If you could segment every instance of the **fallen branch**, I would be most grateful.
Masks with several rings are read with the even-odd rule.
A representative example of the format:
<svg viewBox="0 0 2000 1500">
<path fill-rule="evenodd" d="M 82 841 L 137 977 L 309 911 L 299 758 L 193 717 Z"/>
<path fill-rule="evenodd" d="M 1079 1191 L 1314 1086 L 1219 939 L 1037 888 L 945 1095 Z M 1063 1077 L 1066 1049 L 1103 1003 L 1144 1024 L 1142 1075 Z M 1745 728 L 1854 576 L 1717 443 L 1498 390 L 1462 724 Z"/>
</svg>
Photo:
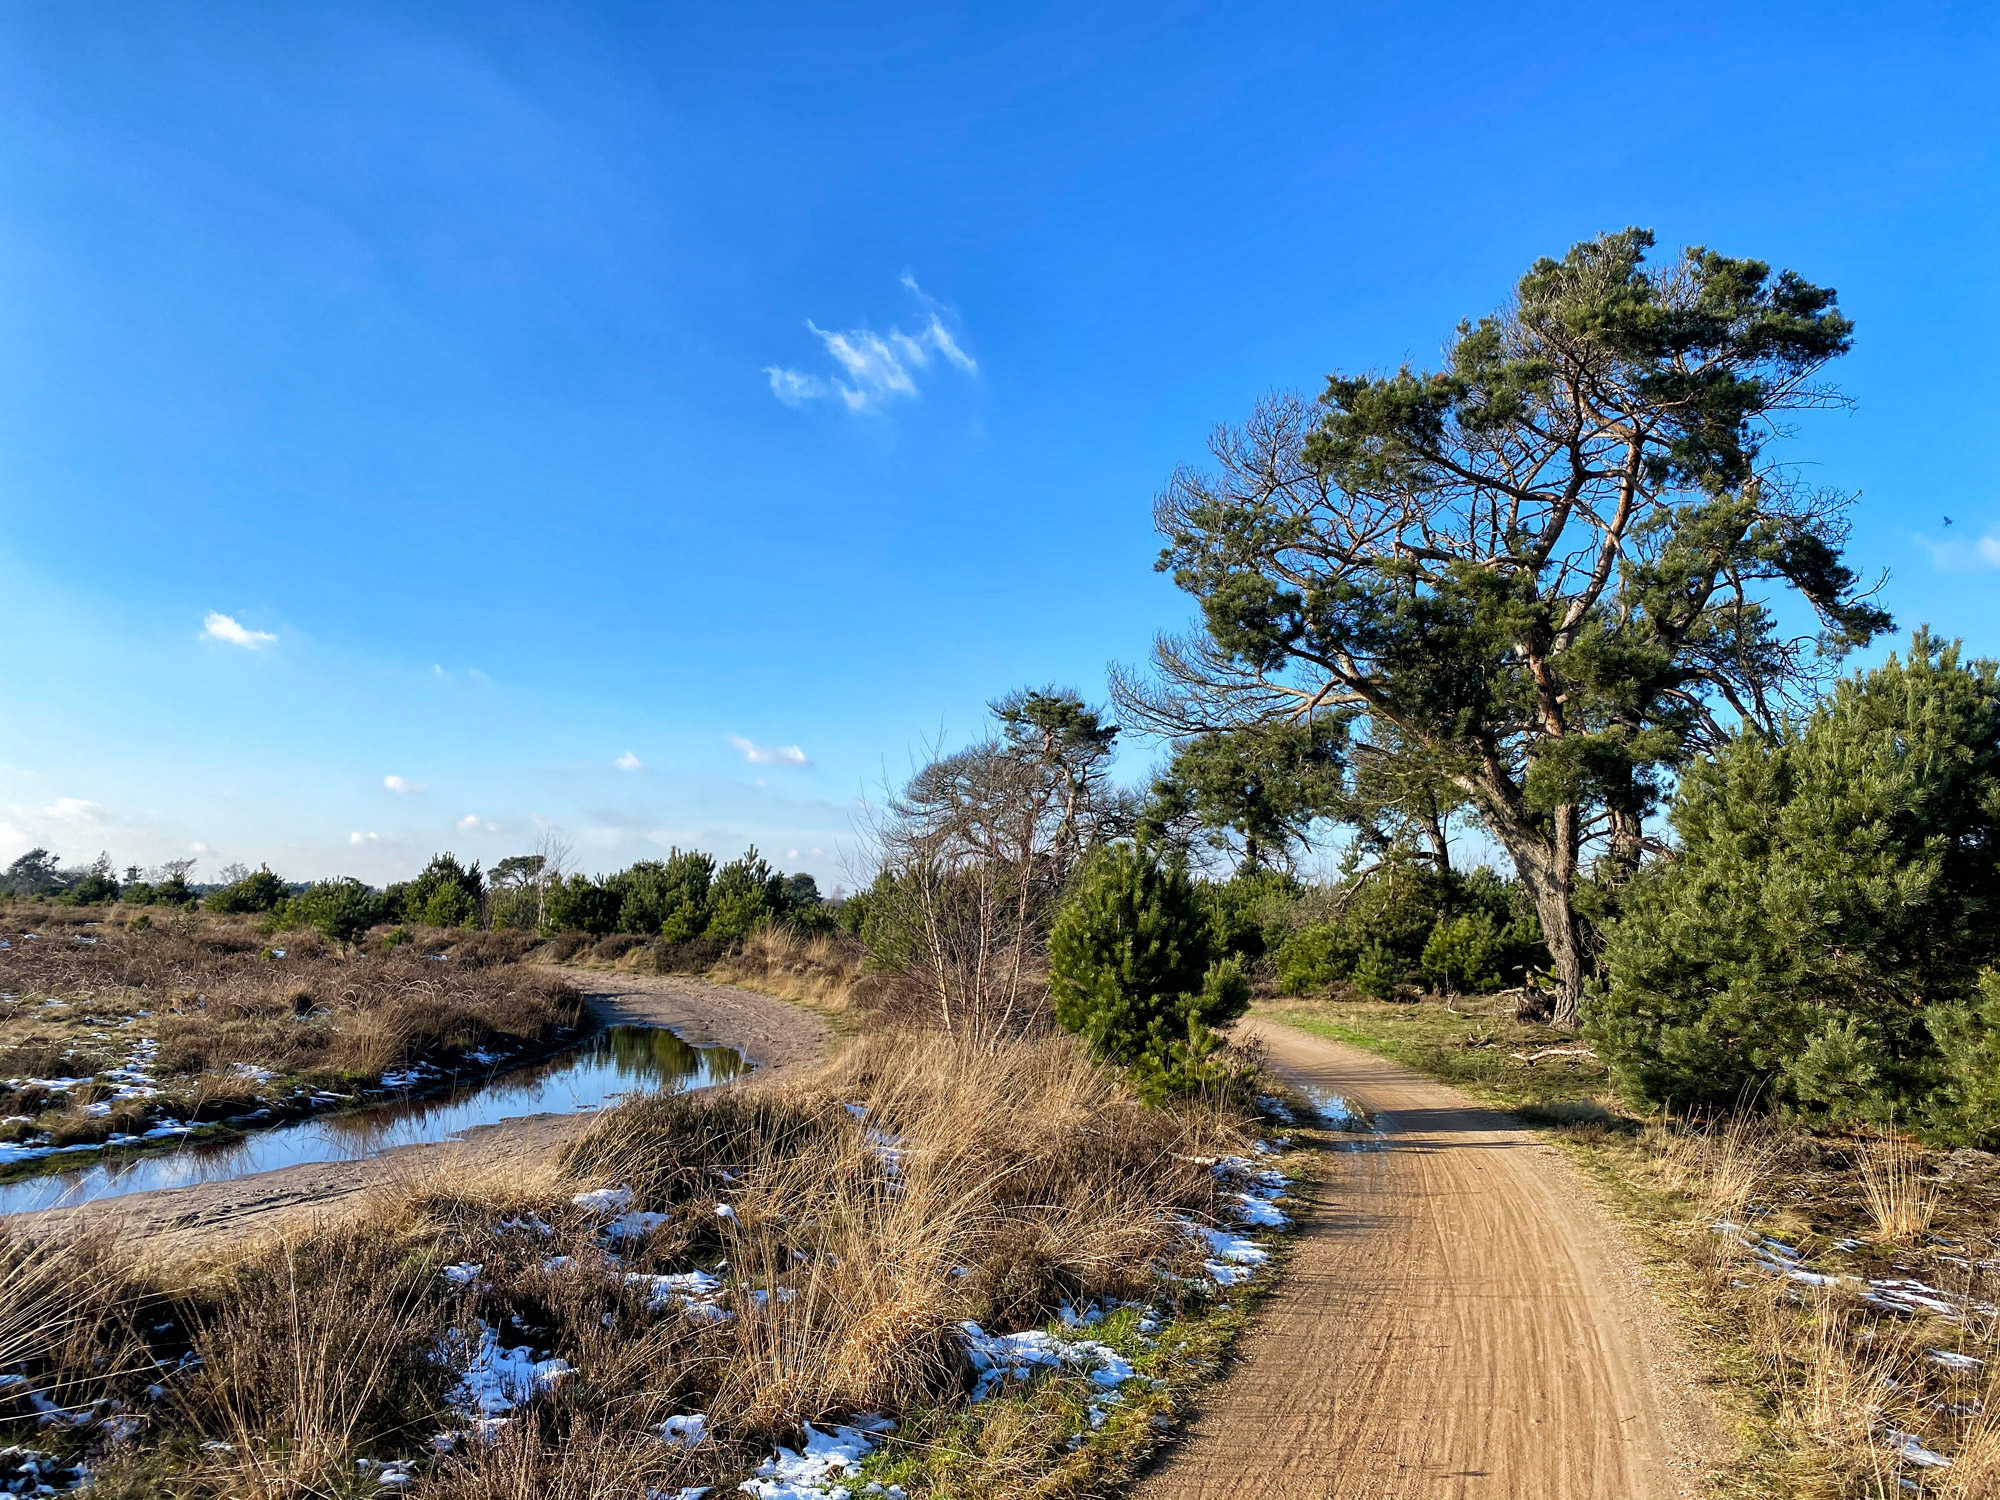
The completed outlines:
<svg viewBox="0 0 2000 1500">
<path fill-rule="evenodd" d="M 1511 1057 L 1526 1064 L 1531 1065 L 1542 1059 L 1554 1056 L 1575 1057 L 1595 1057 L 1594 1051 L 1586 1045 L 1575 1047 L 1554 1047 L 1541 1049 L 1531 1054 L 1511 1053 Z"/>
</svg>

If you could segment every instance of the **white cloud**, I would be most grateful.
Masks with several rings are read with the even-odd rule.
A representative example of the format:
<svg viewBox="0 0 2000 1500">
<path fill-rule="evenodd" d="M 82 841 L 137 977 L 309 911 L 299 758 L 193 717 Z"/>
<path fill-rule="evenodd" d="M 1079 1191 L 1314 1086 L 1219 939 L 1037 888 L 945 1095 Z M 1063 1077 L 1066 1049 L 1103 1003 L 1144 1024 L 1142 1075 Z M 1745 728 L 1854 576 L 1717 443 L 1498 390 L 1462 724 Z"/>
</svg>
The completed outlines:
<svg viewBox="0 0 2000 1500">
<path fill-rule="evenodd" d="M 774 747 L 760 745 L 750 739 L 739 736 L 732 736 L 729 741 L 751 764 L 805 767 L 811 764 L 803 750 L 797 745 Z"/>
<path fill-rule="evenodd" d="M 1919 532 L 1913 538 L 1929 555 L 1933 566 L 1944 572 L 1974 572 L 2000 567 L 2000 535 L 1989 533 L 1976 537 L 1952 537 L 1936 542 Z"/>
<path fill-rule="evenodd" d="M 101 810 L 97 804 L 88 800 L 74 797 L 59 797 L 53 804 L 43 809 L 44 815 L 57 820 L 88 823 L 99 822 Z"/>
<path fill-rule="evenodd" d="M 482 818 L 475 814 L 469 814 L 455 822 L 457 828 L 468 831 L 482 827 L 488 831 L 498 831 L 499 826 L 497 822 Z"/>
<path fill-rule="evenodd" d="M 379 841 L 380 835 L 374 831 L 365 833 L 358 831 L 350 832 L 350 844 L 354 846 L 360 846 L 370 842 Z"/>
<path fill-rule="evenodd" d="M 427 784 L 392 774 L 384 777 L 382 784 L 386 790 L 399 794 L 421 794 L 428 790 Z"/>
<path fill-rule="evenodd" d="M 905 271 L 901 282 L 918 300 L 925 322 L 913 335 L 892 327 L 885 336 L 864 327 L 841 332 L 824 329 L 808 318 L 807 324 L 845 377 L 828 379 L 791 368 L 773 366 L 764 368 L 774 397 L 796 408 L 812 401 L 837 399 L 852 413 L 875 409 L 891 399 L 919 397 L 918 374 L 929 371 L 936 357 L 968 375 L 977 374 L 977 362 L 964 350 L 945 323 L 949 310 L 923 292 L 912 275 Z"/>
<path fill-rule="evenodd" d="M 229 644 L 251 650 L 261 649 L 277 643 L 276 634 L 249 629 L 230 616 L 217 612 L 210 612 L 205 617 L 201 638 Z"/>
<path fill-rule="evenodd" d="M 622 771 L 632 772 L 643 769 L 643 763 L 635 753 L 628 750 L 620 756 L 613 762 L 614 766 Z"/>
</svg>

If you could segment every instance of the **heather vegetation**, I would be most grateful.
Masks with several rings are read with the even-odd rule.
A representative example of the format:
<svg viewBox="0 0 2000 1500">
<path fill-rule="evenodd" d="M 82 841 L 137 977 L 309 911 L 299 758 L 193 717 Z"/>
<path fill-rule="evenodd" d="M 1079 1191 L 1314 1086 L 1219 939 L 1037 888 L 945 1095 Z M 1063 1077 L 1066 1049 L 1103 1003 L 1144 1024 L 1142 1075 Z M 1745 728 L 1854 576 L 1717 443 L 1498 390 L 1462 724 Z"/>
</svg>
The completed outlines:
<svg viewBox="0 0 2000 1500">
<path fill-rule="evenodd" d="M 585 1022 L 576 990 L 556 974 L 519 962 L 521 950 L 462 944 L 446 954 L 403 947 L 342 953 L 308 931 L 276 948 L 246 920 L 188 915 L 157 923 L 143 913 L 121 926 L 60 909 L 15 908 L 0 931 L 0 1172 L 20 1173 L 75 1165 L 83 1147 L 138 1149 L 262 1126 L 389 1092 L 403 1092 L 576 1038 Z"/>
</svg>

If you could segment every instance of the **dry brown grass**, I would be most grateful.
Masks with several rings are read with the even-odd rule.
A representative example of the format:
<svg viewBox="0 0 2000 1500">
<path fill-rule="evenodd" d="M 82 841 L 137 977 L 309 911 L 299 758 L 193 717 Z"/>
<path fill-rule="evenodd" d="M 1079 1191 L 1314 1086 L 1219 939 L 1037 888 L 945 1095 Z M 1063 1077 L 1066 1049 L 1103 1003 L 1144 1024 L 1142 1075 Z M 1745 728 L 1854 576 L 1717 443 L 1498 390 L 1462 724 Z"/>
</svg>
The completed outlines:
<svg viewBox="0 0 2000 1500">
<path fill-rule="evenodd" d="M 337 953 L 309 932 L 262 937 L 247 919 L 188 915 L 138 927 L 49 922 L 53 912 L 15 907 L 0 925 L 14 940 L 0 955 L 0 1055 L 0 1116 L 34 1116 L 32 1129 L 59 1146 L 137 1130 L 160 1111 L 201 1123 L 246 1111 L 270 1090 L 247 1075 L 265 1069 L 285 1081 L 346 1090 L 417 1059 L 446 1062 L 464 1051 L 485 1047 L 516 1051 L 549 1041 L 581 1020 L 581 1000 L 561 977 L 517 961 L 514 934 L 453 934 L 453 957 L 436 961 L 431 944 Z M 111 1091 L 99 1085 L 58 1091 L 4 1080 L 90 1076 L 125 1065 L 146 1038 L 158 1044 L 149 1070 L 166 1098 L 120 1101 L 109 1115 L 91 1116 L 83 1107 Z M 286 950 L 282 960 L 269 956 L 272 942 Z"/>
<path fill-rule="evenodd" d="M 121 1401 L 141 1418 L 132 1440 L 113 1444 L 100 1420 L 44 1441 L 90 1452 L 104 1494 L 272 1499 L 357 1494 L 357 1459 L 423 1458 L 422 1495 L 596 1498 L 735 1481 L 802 1426 L 871 1411 L 951 1410 L 967 1379 L 953 1326 L 969 1316 L 1000 1332 L 1038 1325 L 1068 1299 L 1201 1295 L 1158 1278 L 1198 1261 L 1180 1218 L 1214 1214 L 1218 1184 L 1203 1160 L 1244 1146 L 1243 1121 L 1222 1108 L 1147 1109 L 1067 1038 L 973 1050 L 932 1034 L 863 1037 L 818 1077 L 793 1086 L 650 1098 L 595 1118 L 561 1159 L 484 1164 L 469 1154 L 376 1195 L 351 1222 L 247 1249 L 231 1264 L 135 1265 L 104 1240 L 64 1247 L 73 1275 L 17 1233 L 0 1241 L 19 1275 L 0 1274 L 0 1365 L 69 1403 Z M 521 1405 L 495 1441 L 434 1456 L 428 1439 L 463 1422 L 444 1409 L 453 1374 L 434 1358 L 449 1336 L 474 1341 L 481 1326 L 576 1367 L 558 1394 Z M 733 1318 L 720 1322 L 647 1306 L 648 1288 L 627 1278 L 702 1270 L 720 1274 Z M 1044 1412 L 1009 1447 L 1004 1416 L 987 1433 L 986 1473 L 1024 1475 L 1066 1452 Z M 607 1245 L 604 1215 L 572 1205 L 581 1186 L 629 1186 L 635 1207 L 659 1215 L 644 1234 Z M 716 1438 L 696 1449 L 665 1446 L 648 1433 L 670 1414 L 706 1411 Z M 33 1413 L 17 1389 L 0 1393 L 0 1443 Z M 468 1285 L 439 1274 L 461 1261 L 481 1268 Z"/>
<path fill-rule="evenodd" d="M 1938 1195 L 1935 1185 L 1923 1179 L 1923 1154 L 1902 1137 L 1892 1134 L 1880 1142 L 1872 1143 L 1862 1150 L 1859 1164 L 1865 1200 L 1878 1238 L 1893 1244 L 1910 1244 L 1926 1234 L 1937 1211 Z"/>
<path fill-rule="evenodd" d="M 1769 1119 L 1740 1116 L 1716 1120 L 1654 1122 L 1642 1133 L 1639 1174 L 1647 1186 L 1679 1206 L 1671 1232 L 1694 1281 L 1689 1300 L 1749 1357 L 1744 1383 L 1767 1403 L 1766 1421 L 1789 1457 L 1764 1474 L 1771 1493 L 1819 1497 L 1885 1497 L 1909 1492 L 2000 1500 L 2000 1437 L 1987 1413 L 2000 1410 L 2000 1276 L 1995 1275 L 2000 1225 L 1979 1214 L 1953 1225 L 1964 1237 L 1943 1243 L 1927 1237 L 1940 1203 L 1923 1150 L 1900 1138 L 1838 1145 Z M 1867 1301 L 1869 1279 L 1920 1282 L 1958 1310 L 1951 1316 L 1895 1311 Z M 1899 1450 L 1906 1436 L 1953 1460 L 1950 1467 L 1926 1467 Z M 1771 1240 L 1799 1253 L 1799 1276 Z M 1969 1356 L 1981 1364 L 1954 1368 L 1951 1356 Z M 1720 1227 L 1738 1225 L 1751 1244 Z"/>
<path fill-rule="evenodd" d="M 710 970 L 712 978 L 839 1013 L 848 1010 L 858 987 L 865 985 L 866 951 L 858 941 L 844 934 L 802 935 L 784 926 L 770 926 L 752 933 L 734 950 L 723 955 Z"/>
</svg>

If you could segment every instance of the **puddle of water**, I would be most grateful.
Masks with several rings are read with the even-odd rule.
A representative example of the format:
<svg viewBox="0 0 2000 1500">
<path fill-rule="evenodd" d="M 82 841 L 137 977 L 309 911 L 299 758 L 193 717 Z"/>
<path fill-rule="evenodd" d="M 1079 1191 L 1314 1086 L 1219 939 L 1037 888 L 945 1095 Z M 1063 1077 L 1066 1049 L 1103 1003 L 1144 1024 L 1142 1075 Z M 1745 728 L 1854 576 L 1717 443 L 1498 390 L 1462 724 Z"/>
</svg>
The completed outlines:
<svg viewBox="0 0 2000 1500">
<path fill-rule="evenodd" d="M 1339 1144 L 1341 1150 L 1377 1150 L 1386 1147 L 1386 1140 L 1378 1128 L 1372 1113 L 1357 1102 L 1327 1090 L 1308 1086 L 1304 1091 L 1310 1102 L 1318 1124 L 1328 1130 L 1359 1137 Z"/>
<path fill-rule="evenodd" d="M 574 1114 L 596 1110 L 632 1093 L 691 1090 L 722 1082 L 749 1070 L 741 1054 L 729 1047 L 696 1048 L 664 1028 L 612 1026 L 558 1056 L 421 1099 L 388 1100 L 365 1108 L 274 1127 L 232 1140 L 187 1143 L 174 1151 L 100 1163 L 72 1171 L 0 1185 L 0 1215 L 79 1204 L 103 1198 L 218 1181 L 300 1164 L 363 1159 L 400 1146 L 448 1140 L 475 1126 L 542 1113 Z"/>
</svg>

